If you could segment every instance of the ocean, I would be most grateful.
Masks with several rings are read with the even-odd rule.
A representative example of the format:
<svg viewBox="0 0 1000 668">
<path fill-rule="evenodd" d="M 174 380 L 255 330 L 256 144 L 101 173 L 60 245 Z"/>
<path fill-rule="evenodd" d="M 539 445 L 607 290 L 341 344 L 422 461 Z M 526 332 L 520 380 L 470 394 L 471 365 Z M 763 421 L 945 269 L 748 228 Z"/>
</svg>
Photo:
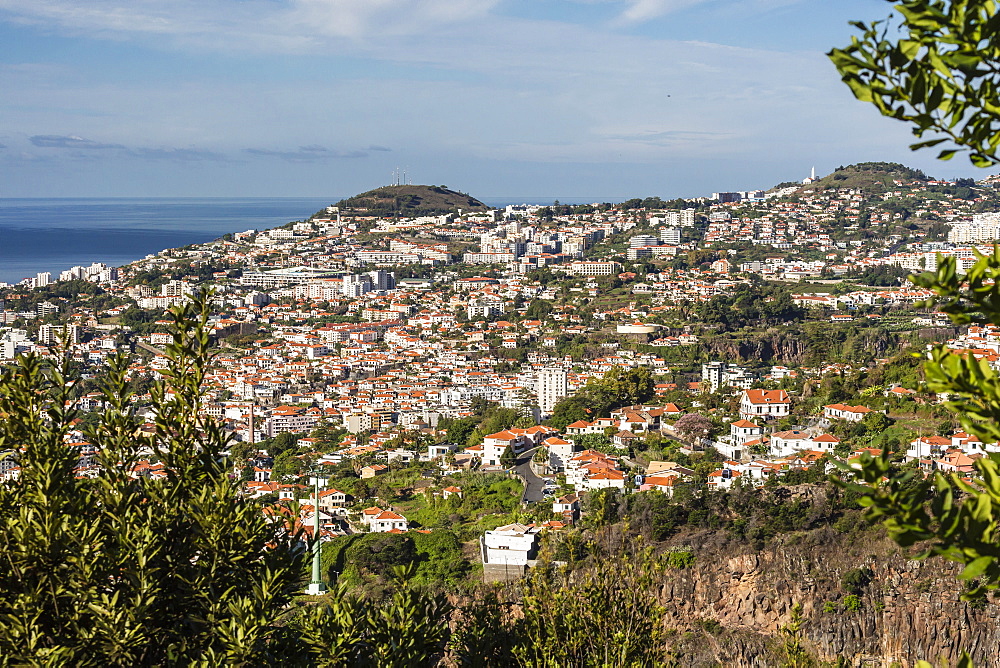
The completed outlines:
<svg viewBox="0 0 1000 668">
<path fill-rule="evenodd" d="M 0 199 L 0 282 L 14 283 L 43 271 L 51 272 L 56 280 L 59 273 L 74 266 L 102 262 L 110 266 L 121 266 L 165 249 L 213 240 L 225 234 L 252 229 L 264 229 L 307 218 L 314 213 L 341 200 L 341 195 L 324 198 L 70 198 L 46 199 L 24 198 Z"/>
</svg>

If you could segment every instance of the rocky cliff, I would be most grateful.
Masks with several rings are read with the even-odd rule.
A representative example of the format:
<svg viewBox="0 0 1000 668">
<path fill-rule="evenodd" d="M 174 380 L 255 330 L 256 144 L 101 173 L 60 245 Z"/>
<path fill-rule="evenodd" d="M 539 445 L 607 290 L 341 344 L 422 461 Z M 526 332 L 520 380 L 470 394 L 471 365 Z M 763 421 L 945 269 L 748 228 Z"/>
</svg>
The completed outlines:
<svg viewBox="0 0 1000 668">
<path fill-rule="evenodd" d="M 832 326 L 815 329 L 809 334 L 797 329 L 772 328 L 764 332 L 749 334 L 734 334 L 720 335 L 706 339 L 703 347 L 711 358 L 791 364 L 817 363 L 825 359 L 852 358 L 862 353 L 877 356 L 882 356 L 899 347 L 898 336 L 882 331 L 869 329 L 849 334 L 845 329 Z"/>
<path fill-rule="evenodd" d="M 969 651 L 978 666 L 1000 666 L 1000 609 L 993 601 L 976 605 L 959 600 L 964 584 L 955 577 L 960 569 L 943 560 L 911 561 L 877 528 L 842 534 L 829 527 L 810 532 L 790 535 L 760 551 L 740 547 L 713 533 L 684 537 L 685 547 L 697 555 L 693 567 L 668 571 L 659 592 L 676 632 L 679 665 L 694 666 L 718 665 L 753 668 L 780 665 L 782 658 L 780 630 L 792 620 L 792 606 L 801 605 L 803 644 L 816 660 L 834 665 L 906 668 L 921 659 L 953 666 L 963 650 Z M 853 569 L 870 569 L 870 580 L 857 589 L 856 599 L 845 591 L 843 577 Z"/>
</svg>

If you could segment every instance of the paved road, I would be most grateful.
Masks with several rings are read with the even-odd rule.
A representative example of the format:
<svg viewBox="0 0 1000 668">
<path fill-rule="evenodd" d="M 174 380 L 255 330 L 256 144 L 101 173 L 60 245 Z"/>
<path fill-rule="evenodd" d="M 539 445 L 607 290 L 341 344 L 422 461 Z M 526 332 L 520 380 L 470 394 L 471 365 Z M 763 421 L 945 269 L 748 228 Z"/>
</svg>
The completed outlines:
<svg viewBox="0 0 1000 668">
<path fill-rule="evenodd" d="M 537 476 L 531 469 L 530 463 L 536 447 L 521 454 L 516 461 L 515 471 L 525 480 L 526 484 L 523 500 L 526 503 L 532 503 L 543 499 L 543 488 L 545 480 Z"/>
</svg>

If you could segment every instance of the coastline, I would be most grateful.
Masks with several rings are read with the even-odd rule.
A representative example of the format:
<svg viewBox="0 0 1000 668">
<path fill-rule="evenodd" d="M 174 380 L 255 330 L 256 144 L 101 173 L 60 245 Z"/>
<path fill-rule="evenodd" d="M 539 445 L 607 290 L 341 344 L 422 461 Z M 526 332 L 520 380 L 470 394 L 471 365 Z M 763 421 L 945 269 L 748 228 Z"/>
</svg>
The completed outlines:
<svg viewBox="0 0 1000 668">
<path fill-rule="evenodd" d="M 326 198 L 0 198 L 0 283 L 14 284 L 43 272 L 50 272 L 55 280 L 61 272 L 76 266 L 88 266 L 96 262 L 113 267 L 120 267 L 166 249 L 207 242 L 232 232 L 273 227 L 305 218 L 340 198 L 334 196 Z"/>
<path fill-rule="evenodd" d="M 265 197 L 243 198 L 219 197 L 130 197 L 0 198 L 0 282 L 14 285 L 41 272 L 50 272 L 55 281 L 61 272 L 74 267 L 102 263 L 110 267 L 121 267 L 167 249 L 211 241 L 229 233 L 267 229 L 305 218 L 344 198 L 337 195 L 328 197 Z M 492 208 L 509 204 L 547 205 L 557 200 L 566 204 L 590 203 L 595 198 L 555 197 L 494 197 L 481 200 Z"/>
</svg>

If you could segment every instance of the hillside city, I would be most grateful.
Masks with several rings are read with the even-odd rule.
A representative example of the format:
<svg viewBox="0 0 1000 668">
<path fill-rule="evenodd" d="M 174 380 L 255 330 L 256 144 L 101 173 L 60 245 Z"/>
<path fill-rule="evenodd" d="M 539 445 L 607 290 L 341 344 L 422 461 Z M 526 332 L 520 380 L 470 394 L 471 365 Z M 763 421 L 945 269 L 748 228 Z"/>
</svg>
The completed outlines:
<svg viewBox="0 0 1000 668">
<path fill-rule="evenodd" d="M 962 272 L 1000 239 L 1000 194 L 994 181 L 940 180 L 892 163 L 861 163 L 771 188 L 668 201 L 653 197 L 617 203 L 481 206 L 407 216 L 411 194 L 394 198 L 397 212 L 372 211 L 350 200 L 272 230 L 246 230 L 211 242 L 166 250 L 118 269 L 97 263 L 0 287 L 0 365 L 28 352 L 47 357 L 69 356 L 83 379 L 75 391 L 81 426 L 67 443 L 80 456 L 76 476 L 97 477 L 98 454 L 83 434 L 106 407 L 99 383 L 108 359 L 121 352 L 131 355 L 130 377 L 137 414 L 156 419 L 148 388 L 166 365 L 164 350 L 173 340 L 165 310 L 207 292 L 217 353 L 203 391 L 203 409 L 230 434 L 232 471 L 266 516 L 285 522 L 294 512 L 308 530 L 318 521 L 328 572 L 365 582 L 343 555 L 371 533 L 408 537 L 417 550 L 441 556 L 423 576 L 447 582 L 518 579 L 535 561 L 547 537 L 612 520 L 607 504 L 650 504 L 666 513 L 651 522 L 650 540 L 668 536 L 686 523 L 715 521 L 696 514 L 710 495 L 821 483 L 839 463 L 887 448 L 914 470 L 971 473 L 975 460 L 1000 449 L 961 431 L 939 397 L 922 386 L 921 358 L 936 343 L 1000 367 L 1000 328 L 953 325 L 934 301 L 934 295 L 907 282 L 906 275 L 936 269 L 942 257 L 953 256 Z M 786 529 L 774 523 L 741 524 L 737 513 L 724 521 L 755 541 Z M 154 478 L 167 474 L 152 451 L 129 474 Z M 17 478 L 19 451 L 0 456 L 0 480 Z"/>
</svg>

